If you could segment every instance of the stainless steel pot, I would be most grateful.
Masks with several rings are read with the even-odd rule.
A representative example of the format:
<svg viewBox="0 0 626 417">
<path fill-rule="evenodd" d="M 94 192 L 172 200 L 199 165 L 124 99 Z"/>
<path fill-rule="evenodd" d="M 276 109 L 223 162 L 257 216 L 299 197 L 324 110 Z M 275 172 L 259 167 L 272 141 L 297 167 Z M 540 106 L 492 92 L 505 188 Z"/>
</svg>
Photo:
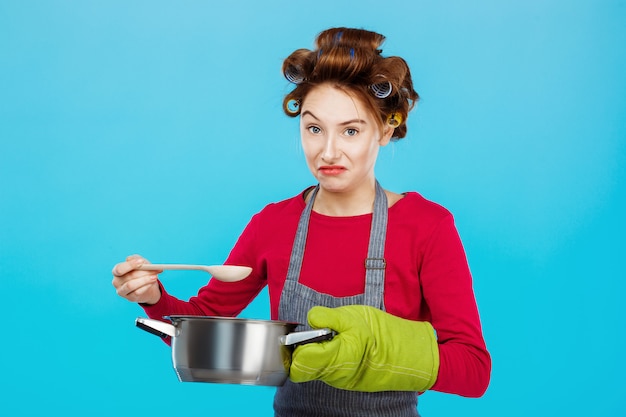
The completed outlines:
<svg viewBox="0 0 626 417">
<path fill-rule="evenodd" d="M 139 328 L 162 337 L 171 336 L 172 359 L 173 365 L 180 382 L 205 382 L 276 386 L 282 385 L 288 377 L 292 352 L 295 345 L 331 339 L 335 335 L 332 330 L 326 329 L 298 332 L 293 332 L 298 324 L 279 321 L 218 317 L 196 316 L 169 316 L 170 323 L 141 317 L 136 319 L 136 324 Z"/>
</svg>

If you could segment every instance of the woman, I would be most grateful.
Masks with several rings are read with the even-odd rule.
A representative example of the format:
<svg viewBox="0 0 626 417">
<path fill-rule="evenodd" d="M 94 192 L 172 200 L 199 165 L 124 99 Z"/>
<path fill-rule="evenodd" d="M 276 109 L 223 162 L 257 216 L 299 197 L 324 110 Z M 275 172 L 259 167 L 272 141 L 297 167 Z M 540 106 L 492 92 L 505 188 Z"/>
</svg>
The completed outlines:
<svg viewBox="0 0 626 417">
<path fill-rule="evenodd" d="M 318 184 L 289 199 L 268 205 L 251 219 L 225 263 L 251 266 L 254 272 L 242 282 L 228 283 L 212 280 L 187 302 L 168 294 L 154 274 L 136 269 L 147 260 L 135 255 L 115 266 L 113 283 L 119 295 L 141 305 L 151 318 L 175 314 L 226 316 L 238 315 L 267 284 L 269 290 L 271 318 L 332 328 L 339 333 L 332 341 L 298 346 L 294 352 L 289 380 L 276 391 L 274 407 L 277 416 L 417 416 L 417 394 L 428 389 L 474 397 L 483 395 L 490 380 L 491 360 L 485 346 L 466 257 L 450 212 L 414 192 L 399 194 L 380 188 L 373 171 L 380 147 L 405 136 L 407 115 L 418 99 L 405 61 L 398 57 L 382 57 L 380 47 L 384 39 L 383 35 L 359 29 L 333 28 L 319 34 L 314 51 L 298 49 L 283 62 L 283 73 L 296 88 L 283 99 L 286 115 L 300 118 L 301 141 L 308 166 Z"/>
</svg>

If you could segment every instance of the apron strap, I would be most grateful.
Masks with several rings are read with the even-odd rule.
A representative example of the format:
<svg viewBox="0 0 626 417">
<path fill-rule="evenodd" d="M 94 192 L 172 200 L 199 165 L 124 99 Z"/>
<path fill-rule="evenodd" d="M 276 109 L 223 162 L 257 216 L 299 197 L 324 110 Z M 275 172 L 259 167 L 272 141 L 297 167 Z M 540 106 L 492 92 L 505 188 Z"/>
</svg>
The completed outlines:
<svg viewBox="0 0 626 417">
<path fill-rule="evenodd" d="M 384 286 L 386 262 L 384 258 L 385 245 L 388 214 L 388 203 L 386 195 L 384 191 L 376 180 L 376 194 L 374 203 L 367 258 L 365 259 L 366 277 L 364 304 L 385 310 L 384 301 Z"/>
<path fill-rule="evenodd" d="M 306 240 L 308 232 L 308 228 L 314 200 L 320 187 L 318 184 L 311 192 L 311 196 L 302 213 L 299 221 L 293 245 L 286 279 L 288 281 L 294 281 L 298 282 L 300 274 L 303 259 Z"/>
</svg>

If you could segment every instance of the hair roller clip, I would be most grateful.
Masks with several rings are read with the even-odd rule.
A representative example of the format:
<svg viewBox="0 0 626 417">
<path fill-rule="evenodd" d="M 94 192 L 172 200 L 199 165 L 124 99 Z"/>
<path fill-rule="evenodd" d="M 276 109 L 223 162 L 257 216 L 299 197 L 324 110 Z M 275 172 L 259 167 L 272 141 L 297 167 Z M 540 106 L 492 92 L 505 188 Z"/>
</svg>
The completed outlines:
<svg viewBox="0 0 626 417">
<path fill-rule="evenodd" d="M 300 110 L 300 104 L 299 100 L 294 99 L 290 99 L 287 103 L 286 106 L 286 110 L 291 114 L 297 114 Z"/>
<path fill-rule="evenodd" d="M 290 67 L 287 67 L 284 73 L 285 78 L 290 82 L 297 85 L 302 83 L 303 82 L 305 78 L 302 74 L 302 72 L 299 68 L 292 65 L 288 66 Z"/>
<path fill-rule="evenodd" d="M 402 118 L 401 114 L 395 112 L 390 114 L 387 117 L 387 124 L 393 128 L 397 128 L 402 122 Z"/>
<path fill-rule="evenodd" d="M 373 93 L 377 98 L 382 99 L 386 98 L 391 94 L 392 90 L 392 86 L 391 82 L 387 81 L 386 81 L 378 83 L 372 84 L 369 86 Z"/>
</svg>

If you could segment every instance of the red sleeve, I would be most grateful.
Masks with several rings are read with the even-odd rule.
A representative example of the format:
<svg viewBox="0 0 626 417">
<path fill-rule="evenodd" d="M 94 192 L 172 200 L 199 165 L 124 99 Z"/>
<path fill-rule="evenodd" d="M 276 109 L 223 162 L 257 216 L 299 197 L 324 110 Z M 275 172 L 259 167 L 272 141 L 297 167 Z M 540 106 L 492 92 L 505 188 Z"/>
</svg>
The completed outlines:
<svg viewBox="0 0 626 417">
<path fill-rule="evenodd" d="M 239 282 L 229 283 L 211 279 L 208 284 L 198 290 L 198 294 L 187 301 L 180 300 L 167 292 L 160 282 L 162 295 L 157 304 L 141 306 L 150 318 L 160 319 L 164 316 L 173 315 L 187 315 L 232 317 L 238 315 L 258 294 L 266 284 L 266 281 L 262 266 L 256 260 L 254 245 L 255 241 L 254 237 L 256 233 L 257 216 L 254 216 L 236 243 L 226 264 L 233 264 L 252 267 L 253 271 L 250 276 Z M 233 257 L 232 253 L 246 254 Z"/>
<path fill-rule="evenodd" d="M 491 369 L 491 359 L 484 342 L 479 315 L 472 286 L 472 279 L 465 253 L 451 214 L 442 219 L 434 230 L 425 249 L 420 274 L 424 298 L 430 312 L 431 322 L 437 333 L 440 357 L 440 366 L 437 381 L 432 389 L 437 391 L 456 394 L 468 397 L 478 397 L 483 395 L 489 384 Z"/>
</svg>

